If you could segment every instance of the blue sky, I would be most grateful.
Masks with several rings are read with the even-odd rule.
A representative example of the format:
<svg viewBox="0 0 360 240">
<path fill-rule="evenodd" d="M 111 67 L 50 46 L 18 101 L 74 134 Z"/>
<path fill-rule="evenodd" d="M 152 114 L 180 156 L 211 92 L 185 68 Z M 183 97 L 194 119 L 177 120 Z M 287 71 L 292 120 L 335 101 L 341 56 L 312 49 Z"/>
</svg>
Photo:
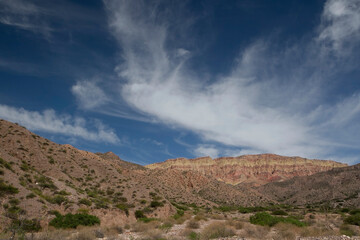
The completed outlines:
<svg viewBox="0 0 360 240">
<path fill-rule="evenodd" d="M 113 151 L 125 160 L 141 164 L 147 164 L 177 157 L 196 157 L 209 155 L 213 157 L 266 153 L 322 159 L 330 159 L 353 164 L 360 163 L 360 0 L 259 1 L 255 0 L 231 1 L 204 0 L 188 1 L 118 1 L 114 0 L 92 1 L 0 0 L 0 118 L 16 122 L 41 135 L 59 143 L 69 143 L 78 148 L 95 152 Z"/>
</svg>

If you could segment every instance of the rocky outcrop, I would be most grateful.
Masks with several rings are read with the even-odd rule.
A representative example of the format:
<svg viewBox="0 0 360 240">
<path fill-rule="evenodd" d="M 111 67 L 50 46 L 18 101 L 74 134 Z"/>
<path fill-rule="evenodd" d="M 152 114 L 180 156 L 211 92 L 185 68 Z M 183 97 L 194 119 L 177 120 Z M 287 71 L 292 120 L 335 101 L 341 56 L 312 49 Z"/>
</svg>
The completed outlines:
<svg viewBox="0 0 360 240">
<path fill-rule="evenodd" d="M 298 157 L 288 157 L 271 154 L 260 154 L 258 155 L 246 155 L 235 157 L 224 157 L 213 159 L 210 157 L 204 157 L 192 159 L 180 158 L 168 160 L 164 162 L 147 165 L 146 167 L 150 169 L 173 169 L 197 171 L 203 174 L 214 176 L 217 180 L 234 185 L 245 183 L 253 185 L 261 185 L 270 182 L 274 182 L 286 180 L 296 176 L 306 176 L 314 174 L 318 172 L 326 171 L 335 168 L 348 166 L 345 164 L 327 160 L 314 160 Z"/>
</svg>

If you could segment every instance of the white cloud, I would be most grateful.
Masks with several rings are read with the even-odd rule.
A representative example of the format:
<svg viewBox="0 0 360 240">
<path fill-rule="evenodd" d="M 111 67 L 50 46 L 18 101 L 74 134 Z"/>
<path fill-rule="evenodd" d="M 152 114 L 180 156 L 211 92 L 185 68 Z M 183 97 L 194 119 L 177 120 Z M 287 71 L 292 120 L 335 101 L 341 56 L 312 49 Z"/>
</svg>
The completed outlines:
<svg viewBox="0 0 360 240">
<path fill-rule="evenodd" d="M 29 111 L 22 108 L 16 108 L 9 106 L 0 104 L 0 118 L 13 122 L 16 122 L 26 127 L 31 130 L 40 131 L 51 133 L 61 134 L 72 137 L 76 137 L 91 141 L 102 142 L 107 142 L 113 144 L 121 142 L 114 131 L 114 130 L 108 128 L 99 121 L 95 121 L 92 126 L 93 130 L 89 130 L 87 127 L 88 123 L 85 119 L 68 115 L 57 115 L 55 111 L 51 109 L 41 112 L 33 111 Z"/>
<path fill-rule="evenodd" d="M 360 39 L 360 0 L 328 0 L 325 5 L 322 17 L 322 23 L 320 27 L 320 33 L 318 39 L 326 44 L 329 44 L 333 50 L 335 50 L 338 54 L 345 50 L 351 50 L 351 45 L 356 44 Z"/>
<path fill-rule="evenodd" d="M 317 36 L 305 43 L 299 42 L 290 47 L 280 49 L 275 44 L 261 40 L 255 42 L 240 53 L 235 65 L 230 72 L 219 77 L 214 77 L 215 81 L 211 83 L 205 83 L 200 74 L 194 76 L 184 63 L 186 59 L 171 55 L 174 50 L 167 45 L 168 32 L 167 19 L 162 19 L 157 5 L 146 5 L 147 2 L 137 1 L 105 1 L 109 17 L 110 28 L 122 49 L 123 62 L 116 69 L 120 78 L 127 81 L 122 87 L 121 94 L 130 106 L 164 123 L 188 129 L 198 134 L 206 141 L 215 141 L 223 144 L 247 149 L 246 152 L 268 152 L 287 155 L 297 155 L 314 158 L 327 157 L 339 147 L 346 148 L 358 144 L 360 139 L 352 138 L 352 143 L 336 137 L 347 127 L 346 119 L 353 119 L 359 117 L 359 111 L 355 111 L 357 102 L 348 97 L 339 101 L 334 105 L 324 103 L 323 99 L 328 96 L 324 86 L 334 73 L 338 73 L 342 70 L 332 66 L 342 66 L 339 59 L 331 59 L 327 52 L 318 57 L 318 50 L 324 46 L 324 41 L 330 41 L 336 49 L 347 46 L 342 44 L 360 32 L 356 23 L 339 35 L 332 30 L 356 20 L 360 14 L 358 1 L 350 1 L 355 4 L 346 4 L 341 0 L 330 0 L 326 3 L 323 16 L 324 20 Z M 208 152 L 218 156 L 219 151 L 212 147 L 200 146 L 195 150 L 198 154 Z M 333 10 L 333 4 L 344 5 L 344 9 Z M 359 129 L 359 123 L 354 123 L 351 129 Z M 336 107 L 346 103 L 347 108 Z M 339 116 L 345 119 L 346 121 L 339 120 Z M 335 147 L 329 151 L 329 146 Z M 175 51 L 181 49 L 177 46 Z M 329 21 L 328 16 L 333 16 Z M 330 118 L 325 118 L 325 113 Z"/>
<path fill-rule="evenodd" d="M 194 154 L 198 157 L 209 156 L 213 158 L 218 158 L 220 153 L 219 153 L 218 149 L 214 146 L 210 145 L 198 145 L 194 151 Z"/>
<path fill-rule="evenodd" d="M 86 109 L 93 109 L 101 106 L 105 104 L 108 100 L 107 96 L 101 88 L 97 86 L 96 82 L 92 81 L 78 81 L 71 89 L 72 92 L 75 96 L 81 108 Z"/>
</svg>

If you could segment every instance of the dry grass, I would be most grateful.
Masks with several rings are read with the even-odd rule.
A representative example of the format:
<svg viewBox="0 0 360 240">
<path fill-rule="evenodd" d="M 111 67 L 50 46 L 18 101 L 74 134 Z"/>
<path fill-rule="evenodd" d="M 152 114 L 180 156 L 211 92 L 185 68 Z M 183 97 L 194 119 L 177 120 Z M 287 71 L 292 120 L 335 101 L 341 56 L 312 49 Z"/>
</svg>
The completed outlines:
<svg viewBox="0 0 360 240">
<path fill-rule="evenodd" d="M 187 212 L 185 212 L 185 214 L 179 218 L 178 219 L 174 219 L 176 224 L 182 224 L 187 220 L 189 220 L 192 216 L 193 215 Z"/>
<path fill-rule="evenodd" d="M 243 230 L 244 230 L 241 235 L 242 237 L 256 239 L 265 239 L 265 238 L 268 234 L 270 230 L 270 228 L 265 226 L 254 225 L 249 223 L 244 223 L 243 226 Z"/>
<path fill-rule="evenodd" d="M 273 237 L 274 240 L 295 240 L 296 238 L 296 237 L 301 230 L 302 229 L 298 227 L 288 223 L 279 223 L 275 225 L 275 230 L 276 232 L 274 236 Z"/>
<path fill-rule="evenodd" d="M 192 229 L 196 229 L 200 228 L 200 225 L 196 220 L 192 219 L 188 221 L 186 225 L 186 227 Z"/>
<path fill-rule="evenodd" d="M 238 230 L 243 228 L 243 222 L 240 221 L 235 219 L 231 219 L 233 220 L 228 220 L 226 221 L 226 225 L 231 226 Z"/>
<path fill-rule="evenodd" d="M 132 224 L 131 229 L 133 232 L 147 232 L 151 230 L 153 230 L 159 227 L 160 226 L 160 222 L 158 221 L 152 221 L 148 223 L 146 223 L 138 221 L 139 222 L 135 222 L 137 223 Z"/>
<path fill-rule="evenodd" d="M 311 237 L 328 236 L 339 235 L 338 231 L 332 229 L 328 229 L 323 227 L 315 226 L 304 227 L 300 232 L 299 235 L 303 237 Z"/>
<path fill-rule="evenodd" d="M 216 222 L 209 225 L 203 229 L 200 235 L 200 239 L 203 240 L 211 239 L 215 238 L 226 237 L 234 236 L 235 234 L 235 232 L 232 227 L 227 226 L 225 223 Z"/>
<path fill-rule="evenodd" d="M 200 212 L 201 213 L 199 213 L 193 218 L 197 221 L 202 221 L 200 220 L 207 221 L 208 220 L 205 214 Z"/>
<path fill-rule="evenodd" d="M 227 218 L 222 214 L 212 213 L 214 214 L 210 214 L 208 217 L 212 219 L 219 220 L 223 220 Z"/>
<path fill-rule="evenodd" d="M 150 229 L 148 230 L 142 234 L 143 238 L 143 239 L 150 240 L 162 239 L 163 237 L 163 231 L 162 231 L 158 229 Z"/>
<path fill-rule="evenodd" d="M 73 231 L 65 230 L 56 230 L 52 231 L 38 233 L 36 234 L 33 239 L 36 240 L 51 240 L 49 239 L 56 240 L 61 240 L 66 239 L 71 236 L 71 235 L 75 233 Z"/>
</svg>

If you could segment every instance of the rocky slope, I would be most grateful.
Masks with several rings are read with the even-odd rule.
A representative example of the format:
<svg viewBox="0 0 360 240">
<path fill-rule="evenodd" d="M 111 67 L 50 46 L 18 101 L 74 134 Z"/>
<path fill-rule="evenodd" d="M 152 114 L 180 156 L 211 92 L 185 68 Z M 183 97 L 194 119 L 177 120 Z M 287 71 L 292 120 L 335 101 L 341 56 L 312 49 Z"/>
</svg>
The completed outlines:
<svg viewBox="0 0 360 240">
<path fill-rule="evenodd" d="M 234 185 L 242 183 L 253 185 L 261 185 L 266 183 L 286 180 L 296 176 L 307 176 L 315 173 L 329 170 L 335 168 L 348 166 L 345 164 L 333 161 L 317 160 L 311 160 L 299 157 L 287 157 L 271 154 L 260 154 L 258 155 L 247 155 L 236 157 L 225 157 L 214 159 L 210 157 L 205 157 L 193 159 L 180 158 L 167 160 L 168 161 L 147 165 L 146 167 L 150 169 L 175 169 L 187 171 L 189 170 L 199 172 L 213 177 L 220 181 Z"/>
<path fill-rule="evenodd" d="M 56 210 L 62 213 L 75 213 L 82 209 L 99 217 L 103 225 L 109 225 L 135 221 L 134 211 L 139 210 L 144 210 L 146 216 L 164 218 L 176 213 L 174 203 L 192 204 L 205 208 L 210 208 L 219 204 L 234 204 L 248 206 L 263 204 L 269 200 L 254 190 L 244 191 L 218 181 L 213 177 L 204 175 L 197 172 L 186 172 L 174 169 L 161 169 L 151 170 L 135 164 L 124 161 L 111 152 L 105 153 L 93 153 L 77 149 L 67 144 L 63 145 L 57 144 L 39 136 L 18 125 L 0 119 L 0 228 L 8 223 L 14 213 L 22 215 L 26 218 L 33 218 L 40 219 L 44 225 L 52 219 L 51 210 Z"/>
<path fill-rule="evenodd" d="M 267 184 L 259 187 L 258 191 L 272 199 L 279 202 L 294 205 L 304 205 L 309 204 L 313 206 L 318 205 L 331 205 L 332 207 L 353 206 L 360 207 L 360 164 L 342 168 L 338 168 L 327 171 L 314 174 L 310 176 L 298 177 L 282 182 L 276 182 Z"/>
</svg>

